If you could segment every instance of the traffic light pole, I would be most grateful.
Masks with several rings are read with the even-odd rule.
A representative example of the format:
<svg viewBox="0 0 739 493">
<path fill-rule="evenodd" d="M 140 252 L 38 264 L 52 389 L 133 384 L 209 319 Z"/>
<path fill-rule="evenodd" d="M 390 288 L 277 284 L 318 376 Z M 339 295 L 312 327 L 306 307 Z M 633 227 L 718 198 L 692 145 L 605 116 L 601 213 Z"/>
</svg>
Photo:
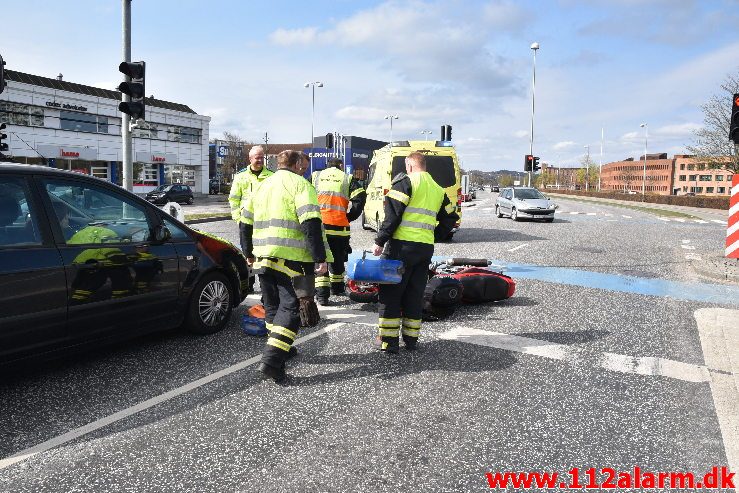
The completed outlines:
<svg viewBox="0 0 739 493">
<path fill-rule="evenodd" d="M 133 178 L 132 141 L 130 123 L 130 117 L 127 113 L 121 112 L 122 121 L 121 126 L 122 140 L 122 144 L 123 188 L 129 191 L 133 191 Z M 131 62 L 131 0 L 122 0 L 122 10 L 123 14 L 122 21 L 122 53 L 124 62 Z M 122 102 L 130 102 L 130 96 L 122 92 Z M 130 82 L 131 78 L 126 75 L 125 82 Z"/>
<path fill-rule="evenodd" d="M 535 78 L 536 56 L 536 52 L 539 47 L 538 43 L 534 43 L 531 47 L 533 52 L 533 65 L 532 88 L 532 110 L 531 123 L 530 146 L 530 153 L 533 157 L 534 124 L 535 108 Z M 528 180 L 528 186 L 531 186 L 531 172 L 527 172 Z"/>
</svg>

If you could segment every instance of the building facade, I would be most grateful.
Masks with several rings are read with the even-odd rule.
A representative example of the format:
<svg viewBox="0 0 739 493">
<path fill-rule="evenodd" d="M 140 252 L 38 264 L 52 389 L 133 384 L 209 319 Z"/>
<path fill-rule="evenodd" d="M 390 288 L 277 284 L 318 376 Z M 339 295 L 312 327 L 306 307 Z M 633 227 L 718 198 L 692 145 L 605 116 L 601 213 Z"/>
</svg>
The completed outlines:
<svg viewBox="0 0 739 493">
<path fill-rule="evenodd" d="M 678 195 L 689 193 L 697 195 L 720 196 L 728 196 L 730 195 L 733 172 L 723 169 L 709 169 L 706 163 L 701 162 L 701 160 L 691 155 L 675 155 L 675 178 L 673 188 L 673 194 Z"/>
<path fill-rule="evenodd" d="M 303 149 L 311 158 L 313 170 L 320 170 L 326 167 L 327 160 L 336 157 L 343 159 L 345 166 L 345 171 L 364 183 L 367 179 L 369 166 L 374 151 L 385 146 L 387 142 L 353 136 L 342 136 L 336 139 L 332 148 L 326 148 L 327 142 L 326 136 L 314 137 L 313 147 Z"/>
<path fill-rule="evenodd" d="M 621 161 L 604 164 L 602 168 L 601 179 L 601 191 L 634 192 L 641 193 L 642 189 L 647 193 L 666 195 L 670 195 L 673 190 L 675 159 L 667 158 L 667 154 L 647 154 L 646 164 L 643 155 L 637 160 L 630 158 Z"/>
<path fill-rule="evenodd" d="M 122 183 L 121 115 L 118 108 L 121 98 L 120 92 L 7 70 L 6 75 L 8 85 L 0 97 L 0 121 L 7 123 L 9 154 L 16 162 L 43 165 L 89 174 L 118 184 Z M 188 184 L 197 193 L 208 193 L 208 138 L 210 117 L 197 114 L 186 105 L 146 97 L 145 123 L 133 131 L 134 193 L 145 193 L 160 185 L 175 183 Z"/>
</svg>

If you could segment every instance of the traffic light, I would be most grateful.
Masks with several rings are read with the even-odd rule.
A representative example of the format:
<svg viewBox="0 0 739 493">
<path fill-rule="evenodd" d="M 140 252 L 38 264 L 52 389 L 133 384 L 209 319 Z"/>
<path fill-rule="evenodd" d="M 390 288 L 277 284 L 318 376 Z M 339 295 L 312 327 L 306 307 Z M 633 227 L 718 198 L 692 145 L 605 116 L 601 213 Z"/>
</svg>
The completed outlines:
<svg viewBox="0 0 739 493">
<path fill-rule="evenodd" d="M 539 164 L 539 157 L 533 156 L 532 159 L 532 171 L 535 172 L 539 171 L 541 168 L 541 166 Z"/>
<path fill-rule="evenodd" d="M 3 131 L 6 127 L 6 123 L 2 122 L 4 123 L 0 123 L 0 152 L 8 151 L 10 149 L 9 148 L 8 144 L 3 141 L 7 138 L 7 133 L 6 135 Z"/>
<path fill-rule="evenodd" d="M 332 149 L 334 146 L 334 135 L 333 133 L 330 133 L 326 134 L 326 148 L 328 149 Z"/>
<path fill-rule="evenodd" d="M 525 159 L 524 170 L 525 171 L 527 172 L 532 171 L 534 157 L 531 155 L 525 155 Z"/>
<path fill-rule="evenodd" d="M 729 137 L 735 144 L 739 144 L 739 93 L 735 93 L 733 96 L 733 102 L 730 125 Z"/>
<path fill-rule="evenodd" d="M 1 94 L 4 90 L 6 86 L 5 75 L 4 65 L 6 64 L 3 59 L 1 55 L 0 56 L 0 92 Z"/>
<path fill-rule="evenodd" d="M 119 71 L 131 78 L 131 82 L 123 82 L 118 86 L 118 90 L 122 93 L 130 96 L 130 102 L 121 102 L 119 105 L 119 111 L 130 115 L 133 120 L 144 119 L 145 113 L 145 102 L 144 98 L 145 90 L 145 62 L 122 62 L 119 66 Z"/>
</svg>

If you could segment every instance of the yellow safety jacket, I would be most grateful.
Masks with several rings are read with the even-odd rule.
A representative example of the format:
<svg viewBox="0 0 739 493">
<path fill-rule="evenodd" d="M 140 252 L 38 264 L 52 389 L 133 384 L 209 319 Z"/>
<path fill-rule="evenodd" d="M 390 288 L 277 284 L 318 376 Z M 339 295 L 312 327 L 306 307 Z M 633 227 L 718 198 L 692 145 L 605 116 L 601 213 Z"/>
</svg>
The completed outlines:
<svg viewBox="0 0 739 493">
<path fill-rule="evenodd" d="M 411 179 L 411 195 L 402 216 L 400 224 L 393 234 L 394 239 L 430 244 L 434 244 L 434 232 L 437 222 L 437 216 L 442 205 L 445 194 L 444 190 L 437 184 L 428 172 L 423 171 L 411 173 L 407 176 Z"/>
<path fill-rule="evenodd" d="M 233 220 L 240 222 L 244 222 L 242 215 L 242 211 L 250 194 L 254 193 L 259 186 L 265 179 L 274 174 L 264 166 L 258 176 L 253 172 L 249 164 L 245 169 L 235 174 L 232 184 L 229 196 L 229 203 Z"/>
<path fill-rule="evenodd" d="M 305 220 L 321 218 L 315 190 L 308 181 L 288 170 L 280 170 L 262 183 L 255 192 L 249 195 L 242 216 L 247 224 L 253 224 L 253 233 L 254 257 L 273 258 L 312 263 L 313 259 L 307 247 L 305 236 L 300 226 Z M 323 238 L 328 262 L 332 262 L 333 258 L 324 233 Z"/>
</svg>

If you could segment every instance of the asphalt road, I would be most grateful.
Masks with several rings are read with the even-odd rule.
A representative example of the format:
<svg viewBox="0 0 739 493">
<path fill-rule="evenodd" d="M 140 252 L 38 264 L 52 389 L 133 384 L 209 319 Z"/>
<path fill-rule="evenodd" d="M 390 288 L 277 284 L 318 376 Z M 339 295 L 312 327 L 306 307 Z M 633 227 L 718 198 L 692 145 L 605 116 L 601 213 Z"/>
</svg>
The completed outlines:
<svg viewBox="0 0 739 493">
<path fill-rule="evenodd" d="M 737 468 L 737 397 L 720 384 L 736 382 L 736 370 L 708 354 L 705 323 L 716 313 L 739 319 L 739 287 L 700 282 L 689 266 L 696 257 L 722 247 L 726 227 L 717 223 L 665 221 L 640 211 L 562 200 L 554 224 L 495 218 L 493 194 L 481 193 L 474 206 L 464 208 L 463 227 L 451 243 L 437 245 L 438 256 L 488 257 L 518 281 L 516 295 L 503 303 L 461 307 L 448 321 L 423 324 L 421 351 L 390 356 L 376 353 L 371 346 L 377 319 L 376 306 L 355 304 L 345 298 L 322 312 L 325 322 L 301 335 L 298 358 L 289 364 L 290 381 L 285 387 L 261 380 L 254 370 L 264 340 L 242 334 L 236 315 L 226 331 L 202 339 L 172 331 L 46 366 L 0 383 L 0 492 L 112 491 L 213 492 L 250 491 L 488 491 L 485 473 L 500 471 L 568 471 L 574 467 L 704 472 L 730 462 Z M 228 220 L 197 226 L 237 242 L 237 228 Z M 373 235 L 356 226 L 351 242 L 355 252 L 371 247 Z M 22 451 L 26 460 L 6 460 Z"/>
</svg>

